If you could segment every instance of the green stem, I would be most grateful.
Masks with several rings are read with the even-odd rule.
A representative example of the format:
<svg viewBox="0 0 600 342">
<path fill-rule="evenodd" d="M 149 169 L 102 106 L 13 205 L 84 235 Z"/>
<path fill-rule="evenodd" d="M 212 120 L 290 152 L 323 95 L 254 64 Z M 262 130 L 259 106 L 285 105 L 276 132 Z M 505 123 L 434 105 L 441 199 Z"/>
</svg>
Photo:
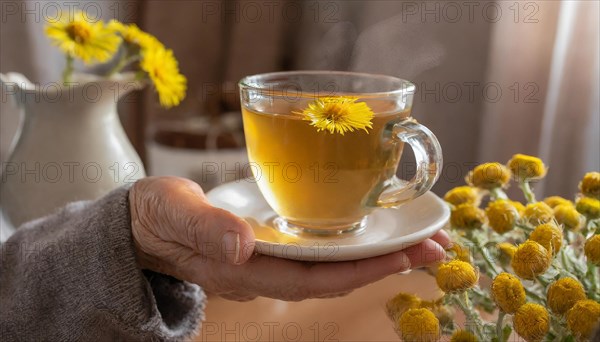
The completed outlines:
<svg viewBox="0 0 600 342">
<path fill-rule="evenodd" d="M 74 59 L 70 54 L 66 54 L 66 64 L 65 68 L 63 72 L 63 82 L 65 86 L 66 84 L 71 82 L 72 75 L 74 70 Z"/>
<path fill-rule="evenodd" d="M 520 180 L 519 182 L 519 186 L 523 193 L 526 199 L 529 204 L 532 203 L 536 202 L 535 195 L 532 190 L 528 181 L 524 180 Z"/>
<path fill-rule="evenodd" d="M 599 281 L 598 276 L 598 272 L 595 265 L 590 262 L 588 262 L 588 270 L 587 272 L 591 281 L 591 294 L 592 299 L 599 300 L 600 300 L 600 295 L 598 285 Z"/>
<path fill-rule="evenodd" d="M 490 190 L 490 196 L 492 201 L 500 199 L 508 199 L 507 195 L 506 194 L 502 189 L 498 187 L 499 188 L 494 188 Z"/>
<path fill-rule="evenodd" d="M 536 278 L 541 285 L 545 288 L 547 288 L 548 287 L 550 283 L 548 283 L 544 278 L 543 280 L 542 276 L 537 276 Z"/>
<path fill-rule="evenodd" d="M 496 331 L 497 337 L 499 342 L 503 342 L 504 341 L 503 326 L 503 321 L 505 316 L 505 312 L 504 311 L 500 311 L 498 317 L 496 325 Z"/>
<path fill-rule="evenodd" d="M 479 241 L 475 241 L 475 246 L 477 250 L 482 257 L 486 264 L 490 269 L 492 278 L 495 278 L 499 273 L 494 263 L 490 260 L 488 255 L 485 252 L 484 248 L 480 245 Z"/>
<path fill-rule="evenodd" d="M 466 323 L 465 326 L 474 326 L 474 332 L 480 340 L 484 337 L 483 331 L 479 330 L 484 326 L 481 320 L 470 305 L 470 302 L 468 296 L 468 292 L 465 291 L 461 294 L 454 295 L 455 301 L 457 305 L 465 315 L 466 319 Z"/>
<path fill-rule="evenodd" d="M 124 54 L 119 60 L 115 66 L 107 73 L 106 77 L 110 77 L 115 74 L 120 72 L 126 67 L 132 63 L 139 60 L 139 55 L 135 55 L 131 56 Z"/>
</svg>

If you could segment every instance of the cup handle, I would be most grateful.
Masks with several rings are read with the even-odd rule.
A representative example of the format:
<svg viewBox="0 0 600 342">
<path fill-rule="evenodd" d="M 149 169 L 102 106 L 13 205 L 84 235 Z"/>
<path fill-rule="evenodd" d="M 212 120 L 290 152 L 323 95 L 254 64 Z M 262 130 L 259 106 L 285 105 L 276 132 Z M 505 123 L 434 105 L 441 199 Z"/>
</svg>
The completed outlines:
<svg viewBox="0 0 600 342">
<path fill-rule="evenodd" d="M 434 134 L 426 127 L 420 124 L 413 117 L 409 117 L 395 124 L 392 133 L 393 139 L 406 143 L 410 145 L 414 153 L 416 161 L 416 174 L 409 182 L 398 179 L 395 175 L 384 187 L 383 191 L 379 197 L 377 205 L 381 207 L 393 207 L 409 201 L 418 197 L 430 190 L 440 176 L 443 162 L 442 151 L 440 144 Z"/>
</svg>

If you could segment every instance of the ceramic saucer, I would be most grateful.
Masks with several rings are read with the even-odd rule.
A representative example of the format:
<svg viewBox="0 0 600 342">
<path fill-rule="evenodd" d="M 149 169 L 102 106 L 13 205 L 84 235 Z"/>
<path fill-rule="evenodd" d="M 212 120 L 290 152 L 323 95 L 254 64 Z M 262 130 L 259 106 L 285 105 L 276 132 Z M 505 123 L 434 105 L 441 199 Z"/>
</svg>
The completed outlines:
<svg viewBox="0 0 600 342">
<path fill-rule="evenodd" d="M 448 207 L 440 198 L 430 192 L 408 203 L 393 209 L 377 209 L 368 216 L 366 230 L 358 236 L 316 237 L 294 236 L 280 232 L 273 227 L 273 220 L 278 216 L 267 203 L 256 185 L 252 180 L 246 179 L 223 184 L 211 190 L 206 196 L 214 206 L 222 208 L 244 218 L 253 226 L 256 237 L 256 251 L 263 254 L 290 259 L 308 261 L 336 261 L 353 260 L 377 256 L 397 251 L 418 243 L 432 236 L 446 224 L 450 215 Z"/>
</svg>

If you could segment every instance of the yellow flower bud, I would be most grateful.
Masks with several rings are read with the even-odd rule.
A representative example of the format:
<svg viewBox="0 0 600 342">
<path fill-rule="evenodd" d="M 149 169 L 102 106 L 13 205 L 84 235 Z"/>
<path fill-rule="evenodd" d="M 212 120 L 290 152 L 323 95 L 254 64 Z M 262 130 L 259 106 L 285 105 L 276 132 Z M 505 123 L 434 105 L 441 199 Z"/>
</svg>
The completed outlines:
<svg viewBox="0 0 600 342">
<path fill-rule="evenodd" d="M 562 245 L 563 235 L 561 230 L 552 223 L 539 224 L 529 236 L 529 240 L 537 242 L 540 244 L 554 255 L 559 251 Z"/>
<path fill-rule="evenodd" d="M 550 265 L 551 261 L 551 254 L 548 250 L 538 243 L 534 241 L 527 240 L 527 241 L 518 246 L 512 259 L 511 264 L 515 274 L 524 279 L 532 280 L 537 276 L 546 272 Z"/>
<path fill-rule="evenodd" d="M 586 173 L 579 185 L 579 189 L 585 196 L 600 199 L 600 172 L 590 172 Z"/>
<path fill-rule="evenodd" d="M 489 222 L 489 226 L 495 231 L 500 234 L 505 233 L 513 229 L 519 217 L 518 211 L 515 207 L 511 202 L 506 200 L 501 199 L 489 203 L 485 211 L 487 217 Z"/>
<path fill-rule="evenodd" d="M 451 337 L 450 342 L 478 342 L 478 340 L 475 335 L 468 331 L 464 330 L 458 330 L 454 332 L 454 333 Z"/>
<path fill-rule="evenodd" d="M 516 208 L 520 215 L 524 212 L 525 208 L 525 206 L 521 203 L 517 201 L 515 201 L 509 200 L 510 203 Z"/>
<path fill-rule="evenodd" d="M 500 309 L 506 313 L 512 314 L 518 310 L 526 301 L 526 295 L 522 284 L 518 278 L 508 273 L 504 272 L 496 276 L 492 282 L 491 291 L 492 297 Z"/>
<path fill-rule="evenodd" d="M 573 202 L 569 200 L 563 198 L 559 196 L 552 196 L 544 199 L 543 202 L 545 203 L 552 208 L 554 208 L 559 205 L 563 205 L 562 204 L 574 206 Z"/>
<path fill-rule="evenodd" d="M 508 162 L 508 166 L 516 179 L 526 180 L 543 178 L 546 175 L 547 169 L 540 158 L 521 154 L 517 154 L 512 157 L 512 159 Z"/>
<path fill-rule="evenodd" d="M 586 257 L 588 261 L 595 265 L 600 266 L 600 235 L 596 234 L 588 239 L 585 244 L 584 251 Z"/>
<path fill-rule="evenodd" d="M 398 321 L 398 329 L 400 337 L 407 342 L 429 342 L 438 341 L 441 335 L 438 319 L 435 316 L 431 311 L 423 308 L 419 308 L 415 309 L 409 309 L 402 315 Z"/>
<path fill-rule="evenodd" d="M 523 212 L 523 221 L 531 225 L 536 226 L 542 224 L 547 223 L 553 220 L 553 210 L 546 203 L 542 202 L 537 202 L 535 203 L 531 203 L 526 206 Z"/>
<path fill-rule="evenodd" d="M 600 218 L 600 200 L 594 198 L 588 197 L 582 197 L 577 200 L 576 206 L 576 210 L 587 217 L 589 219 L 595 219 Z"/>
<path fill-rule="evenodd" d="M 469 249 L 460 245 L 456 243 L 453 243 L 450 247 L 445 250 L 449 252 L 453 252 L 456 254 L 455 259 L 469 263 L 471 262 L 471 259 Z"/>
<path fill-rule="evenodd" d="M 478 207 L 481 198 L 480 191 L 476 188 L 469 186 L 461 186 L 452 189 L 445 194 L 444 199 L 447 202 L 455 206 L 462 204 L 470 204 Z"/>
<path fill-rule="evenodd" d="M 534 342 L 541 341 L 549 331 L 549 315 L 546 309 L 541 305 L 533 303 L 528 303 L 521 306 L 516 312 L 513 318 L 513 325 L 516 332 L 524 339 L 528 342 Z"/>
<path fill-rule="evenodd" d="M 499 163 L 496 162 L 492 163 L 487 163 L 476 166 L 473 170 L 468 173 L 465 179 L 469 185 L 484 189 L 504 188 L 508 186 L 511 176 L 510 170 L 505 166 Z"/>
<path fill-rule="evenodd" d="M 484 226 L 486 219 L 485 212 L 479 208 L 475 206 L 468 204 L 461 204 L 452 210 L 451 215 L 450 222 L 452 226 L 456 228 L 471 229 L 478 229 Z"/>
<path fill-rule="evenodd" d="M 386 303 L 386 307 L 388 316 L 392 321 L 397 322 L 401 315 L 409 309 L 415 308 L 419 308 L 421 305 L 421 299 L 414 295 L 400 292 Z"/>
<path fill-rule="evenodd" d="M 577 301 L 586 299 L 585 291 L 581 283 L 577 280 L 569 277 L 565 277 L 554 282 L 548 287 L 547 300 L 548 305 L 553 312 L 562 315 L 574 306 Z"/>
<path fill-rule="evenodd" d="M 436 280 L 438 287 L 447 293 L 451 293 L 462 292 L 475 286 L 478 280 L 478 273 L 471 264 L 458 260 L 453 260 L 439 266 L 436 276 Z"/>
<path fill-rule="evenodd" d="M 578 301 L 567 313 L 567 325 L 570 331 L 580 340 L 586 340 L 590 339 L 593 332 L 600 320 L 600 303 L 590 299 Z"/>
<path fill-rule="evenodd" d="M 511 259 L 512 259 L 517 249 L 517 247 L 510 243 L 504 242 L 503 243 L 499 243 L 497 246 L 501 253 L 507 256 Z"/>
<path fill-rule="evenodd" d="M 581 229 L 585 223 L 585 217 L 576 210 L 574 205 L 566 204 L 561 204 L 554 207 L 554 215 L 557 222 L 562 225 L 566 229 L 572 231 L 577 231 Z"/>
</svg>

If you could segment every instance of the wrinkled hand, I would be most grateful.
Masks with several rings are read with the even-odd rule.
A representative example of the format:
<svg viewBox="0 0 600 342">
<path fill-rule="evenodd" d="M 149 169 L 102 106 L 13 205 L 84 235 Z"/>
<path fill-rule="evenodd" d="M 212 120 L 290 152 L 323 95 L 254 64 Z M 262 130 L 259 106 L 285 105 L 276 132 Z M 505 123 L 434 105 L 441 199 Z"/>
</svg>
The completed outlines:
<svg viewBox="0 0 600 342">
<path fill-rule="evenodd" d="M 247 222 L 227 211 L 210 205 L 199 185 L 189 180 L 172 177 L 151 177 L 139 181 L 131 188 L 129 196 L 134 243 L 140 267 L 173 276 L 199 285 L 206 291 L 226 298 L 240 301 L 253 299 L 258 296 L 294 301 L 310 298 L 321 298 L 342 295 L 392 274 L 423 266 L 442 259 L 445 255 L 442 247 L 450 243 L 447 233 L 441 232 L 430 239 L 399 252 L 357 261 L 322 263 L 313 263 L 287 260 L 253 253 L 255 236 L 251 227 Z"/>
</svg>

